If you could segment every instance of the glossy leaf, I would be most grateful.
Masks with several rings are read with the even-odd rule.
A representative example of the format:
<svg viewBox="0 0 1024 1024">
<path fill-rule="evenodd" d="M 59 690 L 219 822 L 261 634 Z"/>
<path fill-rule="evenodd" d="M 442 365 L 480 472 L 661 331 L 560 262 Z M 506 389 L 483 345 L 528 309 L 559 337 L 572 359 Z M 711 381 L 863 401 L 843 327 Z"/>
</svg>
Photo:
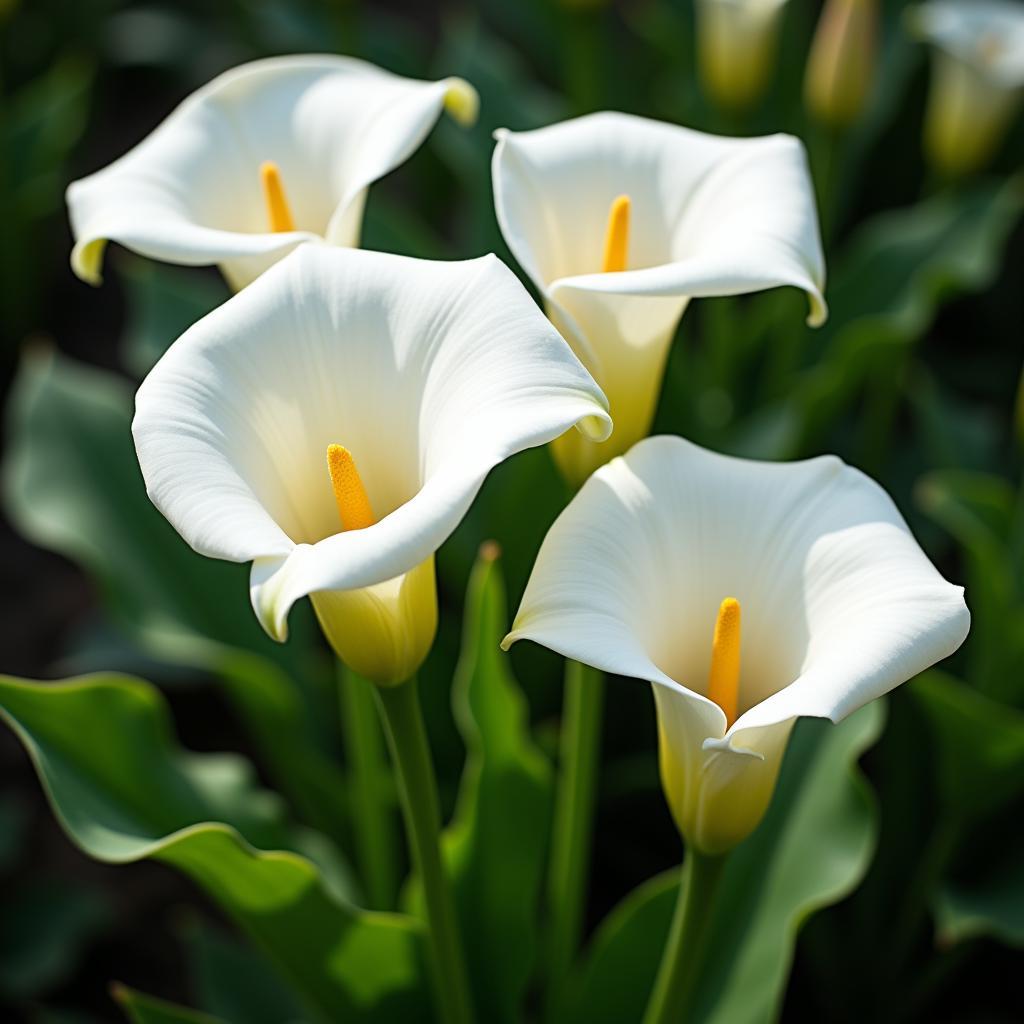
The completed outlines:
<svg viewBox="0 0 1024 1024">
<path fill-rule="evenodd" d="M 815 446 L 829 426 L 851 412 L 853 402 L 874 374 L 892 373 L 894 360 L 926 332 L 941 305 L 957 292 L 984 290 L 996 276 L 1003 247 L 1024 206 L 1024 185 L 1020 178 L 978 184 L 965 191 L 940 194 L 913 206 L 880 214 L 860 227 L 830 268 L 828 293 L 830 316 L 827 325 L 807 337 L 807 347 L 823 354 L 790 384 L 785 403 L 763 410 L 735 446 L 751 453 L 758 449 L 758 434 L 768 429 L 777 440 L 773 457 L 791 456 Z"/>
<path fill-rule="evenodd" d="M 504 584 L 498 562 L 498 546 L 485 543 L 471 575 L 467 597 L 462 651 L 455 675 L 452 698 L 456 720 L 468 751 L 454 819 L 445 837 L 447 854 L 452 870 L 478 1012 L 484 1021 L 520 1021 L 521 1007 L 537 951 L 539 902 L 552 800 L 551 766 L 530 738 L 528 706 L 498 644 L 508 627 Z"/>
<path fill-rule="evenodd" d="M 287 851 L 262 852 L 250 844 L 265 831 L 268 796 L 249 790 L 241 799 L 238 759 L 223 755 L 192 755 L 174 748 L 166 707 L 157 691 L 141 681 L 115 676 L 98 676 L 49 685 L 0 678 L 0 710 L 30 753 L 60 823 L 79 846 L 95 858 L 117 864 L 150 857 L 179 868 L 200 885 L 274 962 L 280 974 L 300 993 L 309 1013 L 320 1020 L 386 1021 L 422 1019 L 427 998 L 420 981 L 420 927 L 409 918 L 363 912 L 334 898 L 316 866 L 305 858 Z"/>
<path fill-rule="evenodd" d="M 45 347 L 27 350 L 11 397 L 9 447 L 4 468 L 5 507 L 18 529 L 36 544 L 59 552 L 85 568 L 98 580 L 121 623 L 150 655 L 172 663 L 192 666 L 219 676 L 265 756 L 276 779 L 308 821 L 337 838 L 344 817 L 337 803 L 345 783 L 327 753 L 321 717 L 312 706 L 316 698 L 302 663 L 297 676 L 282 669 L 280 660 L 301 649 L 301 631 L 287 650 L 266 639 L 249 607 L 246 567 L 204 558 L 191 551 L 147 499 L 130 432 L 133 400 L 130 387 L 119 377 L 68 359 Z"/>
<path fill-rule="evenodd" d="M 910 691 L 923 711 L 933 737 L 938 785 L 944 813 L 963 826 L 982 817 L 1024 792 L 1024 713 L 989 698 L 941 671 L 932 670 L 913 681 Z"/>
<path fill-rule="evenodd" d="M 990 936 L 1016 948 L 1024 948 L 1024 839 L 1012 835 L 995 856 L 984 857 L 985 863 L 970 862 L 968 878 L 959 878 L 945 882 L 935 896 L 934 907 L 939 940 L 944 945 L 960 942 L 978 936 Z M 1020 815 L 1019 805 L 1013 813 Z"/>
<path fill-rule="evenodd" d="M 695 1024 L 749 1024 L 774 1021 L 785 988 L 797 932 L 807 916 L 849 894 L 863 876 L 872 855 L 877 831 L 873 798 L 856 766 L 857 757 L 877 739 L 883 721 L 883 706 L 876 701 L 837 726 L 809 719 L 798 723 L 784 761 L 776 794 L 763 824 L 730 855 L 705 957 L 708 968 L 702 978 Z M 678 886 L 676 871 L 650 880 L 625 898 L 598 930 L 568 1003 L 565 1021 L 593 1024 L 641 1019 L 668 933 Z"/>
<path fill-rule="evenodd" d="M 1024 713 L 992 699 L 939 670 L 932 670 L 913 682 L 910 689 L 929 729 L 940 800 L 934 828 L 946 845 L 933 885 L 924 896 L 931 901 L 940 942 L 947 944 L 988 934 L 1012 945 L 1024 946 L 1024 844 L 1019 829 L 1007 828 L 1007 823 L 1019 819 L 1024 802 Z"/>
<path fill-rule="evenodd" d="M 122 253 L 117 262 L 118 276 L 125 290 L 127 309 L 127 320 L 121 342 L 126 364 L 139 377 L 143 376 L 178 337 L 194 323 L 224 301 L 230 294 L 228 287 L 215 271 L 203 271 L 197 268 L 181 268 Z"/>
<path fill-rule="evenodd" d="M 969 677 L 974 685 L 991 696 L 1012 700 L 1024 695 L 1024 682 L 1018 668 L 1024 661 L 1024 584 L 1011 553 L 1015 496 L 1012 486 L 1002 478 L 991 474 L 952 469 L 930 473 L 917 484 L 917 499 L 923 510 L 953 536 L 965 551 L 968 574 L 967 580 L 972 610 L 972 633 L 967 649 L 970 656 Z"/>
</svg>

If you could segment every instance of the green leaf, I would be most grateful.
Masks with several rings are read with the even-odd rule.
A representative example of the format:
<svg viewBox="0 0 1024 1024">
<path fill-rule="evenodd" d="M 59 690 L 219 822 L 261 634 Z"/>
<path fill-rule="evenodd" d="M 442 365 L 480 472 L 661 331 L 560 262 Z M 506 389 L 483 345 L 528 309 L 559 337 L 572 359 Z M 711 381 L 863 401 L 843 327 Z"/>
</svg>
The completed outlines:
<svg viewBox="0 0 1024 1024">
<path fill-rule="evenodd" d="M 837 726 L 816 719 L 798 722 L 781 771 L 777 791 L 764 822 L 729 858 L 710 935 L 696 1023 L 751 1024 L 775 1020 L 784 991 L 799 927 L 811 914 L 850 893 L 865 873 L 877 838 L 873 796 L 856 766 L 857 757 L 878 737 L 883 721 L 882 705 L 876 701 Z M 599 928 L 569 999 L 565 1021 L 592 1024 L 641 1019 L 666 941 L 678 887 L 677 870 L 649 881 L 626 897 Z"/>
<path fill-rule="evenodd" d="M 0 677 L 0 711 L 17 734 L 33 760 L 58 820 L 75 843 L 95 858 L 117 864 L 149 857 L 172 865 L 189 875 L 236 921 L 301 996 L 309 1013 L 319 1020 L 389 1021 L 422 1019 L 427 1001 L 420 974 L 420 929 L 415 921 L 395 915 L 365 913 L 333 897 L 314 864 L 293 852 L 256 850 L 249 842 L 265 824 L 238 810 L 253 807 L 253 796 L 238 800 L 238 771 L 224 755 L 190 755 L 174 747 L 166 706 L 157 690 L 138 680 L 115 676 L 95 677 L 45 685 Z"/>
<path fill-rule="evenodd" d="M 935 896 L 934 909 L 940 943 L 946 945 L 963 941 L 978 936 L 990 936 L 1016 948 L 1024 948 L 1024 842 L 1018 833 L 987 852 L 982 863 L 971 862 L 970 878 L 958 877 L 944 882 Z"/>
<path fill-rule="evenodd" d="M 199 1003 L 204 1010 L 226 1020 L 243 1024 L 280 1024 L 284 1021 L 295 1022 L 303 1020 L 303 1010 L 294 996 L 272 970 L 272 966 L 256 952 L 197 919 L 188 923 L 183 932 L 183 936 L 191 979 Z"/>
<path fill-rule="evenodd" d="M 454 681 L 452 698 L 456 720 L 468 750 L 455 816 L 446 836 L 446 853 L 451 865 L 477 1008 L 482 1019 L 495 1022 L 520 1020 L 522 1003 L 537 951 L 539 903 L 552 798 L 552 768 L 530 738 L 528 706 L 498 644 L 508 627 L 504 585 L 498 562 L 498 546 L 485 543 L 470 578 L 465 611 L 463 646 Z"/>
<path fill-rule="evenodd" d="M 1024 792 L 1024 713 L 991 699 L 940 671 L 932 670 L 915 679 L 909 690 L 923 711 L 935 745 L 935 761 L 944 813 L 960 824 L 966 825 L 983 817 Z"/>
<path fill-rule="evenodd" d="M 1010 551 L 1015 499 L 1013 487 L 1003 478 L 989 474 L 952 469 L 930 473 L 920 480 L 916 489 L 916 497 L 923 510 L 953 536 L 967 553 L 968 587 L 972 610 L 972 632 L 966 648 L 970 658 L 969 677 L 974 685 L 991 696 L 1013 701 L 1024 694 L 1024 684 L 1019 669 L 1024 657 L 1024 604 L 1021 579 Z"/>
<path fill-rule="evenodd" d="M 202 557 L 191 550 L 150 503 L 137 464 L 130 429 L 133 401 L 130 387 L 123 379 L 68 359 L 46 347 L 27 349 L 13 391 L 9 413 L 9 447 L 4 469 L 6 508 L 17 529 L 38 545 L 59 552 L 87 569 L 100 583 L 118 619 L 148 653 L 166 661 L 195 667 L 219 676 L 268 763 L 274 777 L 308 821 L 336 838 L 344 832 L 338 800 L 345 783 L 329 755 L 310 666 L 300 661 L 292 673 L 279 666 L 302 651 L 301 629 L 286 648 L 271 642 L 261 631 L 248 603 L 246 567 Z"/>
<path fill-rule="evenodd" d="M 908 689 L 922 712 L 932 740 L 932 757 L 941 798 L 934 832 L 944 844 L 933 882 L 924 895 L 931 901 L 941 943 L 948 944 L 987 934 L 1015 946 L 1024 946 L 1024 843 L 1019 829 L 1007 828 L 1007 823 L 1019 820 L 1024 800 L 1024 713 L 990 698 L 941 671 L 932 670 L 915 680 Z"/>
<path fill-rule="evenodd" d="M 132 1024 L 225 1024 L 222 1019 L 149 996 L 116 983 L 112 988 L 112 996 L 124 1010 Z"/>
<path fill-rule="evenodd" d="M 126 364 L 132 372 L 140 377 L 144 376 L 171 344 L 192 325 L 225 300 L 231 294 L 224 281 L 215 275 L 207 274 L 197 268 L 184 269 L 123 253 L 117 259 L 118 276 L 124 288 L 127 310 L 127 320 L 121 342 Z"/>
<path fill-rule="evenodd" d="M 793 454 L 814 446 L 825 430 L 847 413 L 873 374 L 892 373 L 893 361 L 927 331 L 941 305 L 956 293 L 984 290 L 995 278 L 1005 242 L 1024 209 L 1024 179 L 1016 177 L 1006 181 L 984 181 L 963 192 L 944 193 L 907 208 L 882 213 L 860 227 L 840 257 L 831 265 L 828 292 L 830 315 L 828 323 L 807 339 L 822 356 L 792 384 L 783 408 L 789 434 L 777 455 Z"/>
</svg>

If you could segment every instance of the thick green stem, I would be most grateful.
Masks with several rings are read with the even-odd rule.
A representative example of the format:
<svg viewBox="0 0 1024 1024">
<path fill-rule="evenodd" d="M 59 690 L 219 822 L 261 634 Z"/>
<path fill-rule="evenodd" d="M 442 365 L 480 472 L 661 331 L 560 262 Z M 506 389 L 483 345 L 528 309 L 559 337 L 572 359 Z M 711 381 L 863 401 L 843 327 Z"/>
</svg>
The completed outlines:
<svg viewBox="0 0 1024 1024">
<path fill-rule="evenodd" d="M 715 895 L 726 860 L 725 856 L 710 856 L 691 849 L 687 853 L 683 869 L 679 895 L 669 935 L 643 1024 L 678 1024 L 692 1019 L 698 982 L 704 967 L 703 954 L 712 917 Z"/>
<path fill-rule="evenodd" d="M 374 684 L 339 663 L 339 690 L 342 734 L 348 766 L 351 813 L 356 851 L 368 905 L 371 909 L 386 910 L 394 907 L 398 884 L 396 820 L 393 811 L 393 795 L 389 788 L 387 758 L 381 725 L 374 706 Z"/>
<path fill-rule="evenodd" d="M 558 783 L 548 884 L 549 940 L 547 955 L 547 1014 L 549 1021 L 557 1018 L 562 986 L 573 962 L 580 939 L 589 873 L 589 861 L 601 736 L 604 679 L 599 670 L 569 660 L 566 665 Z"/>
<path fill-rule="evenodd" d="M 376 689 L 397 776 L 407 834 L 414 866 L 421 884 L 431 940 L 439 1020 L 447 1024 L 468 1024 L 474 1019 L 453 895 L 443 866 L 440 845 L 440 815 L 435 776 L 418 697 L 417 682 L 414 678 L 401 685 Z"/>
</svg>

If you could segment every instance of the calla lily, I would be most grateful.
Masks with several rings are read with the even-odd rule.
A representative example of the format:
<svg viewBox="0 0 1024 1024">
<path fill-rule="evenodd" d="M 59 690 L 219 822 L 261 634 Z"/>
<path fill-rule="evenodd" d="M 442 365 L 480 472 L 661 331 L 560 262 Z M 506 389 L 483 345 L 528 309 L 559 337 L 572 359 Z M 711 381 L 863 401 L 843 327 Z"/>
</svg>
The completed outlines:
<svg viewBox="0 0 1024 1024">
<path fill-rule="evenodd" d="M 721 456 L 674 437 L 654 437 L 595 472 L 556 522 L 544 541 L 512 629 L 502 646 L 526 638 L 607 672 L 652 682 L 659 723 L 663 785 L 675 819 L 686 840 L 703 853 L 722 853 L 744 838 L 759 822 L 769 802 L 790 731 L 797 717 L 810 716 L 839 720 L 955 651 L 968 633 L 969 617 L 961 588 L 946 582 L 925 556 L 885 491 L 861 473 L 828 456 L 789 464 L 756 462 Z"/>
<path fill-rule="evenodd" d="M 517 451 L 546 442 L 576 424 L 599 438 L 611 429 L 601 391 L 509 270 L 493 256 L 462 262 L 438 263 L 364 251 L 303 246 L 183 334 L 158 363 L 139 389 L 133 434 L 149 497 L 198 553 L 251 565 L 251 601 L 263 627 L 277 641 L 287 638 L 287 616 L 294 602 L 309 594 L 330 643 L 354 670 L 380 683 L 398 683 L 413 673 L 429 649 L 437 616 L 432 555 L 461 520 L 490 468 Z"/>
<path fill-rule="evenodd" d="M 1024 5 L 1008 0 L 934 0 L 907 11 L 910 30 L 933 46 L 932 79 L 925 120 L 925 145 L 929 158 L 944 174 L 963 175 L 984 165 L 995 152 L 1024 97 Z"/>
<path fill-rule="evenodd" d="M 358 59 L 325 54 L 264 59 L 229 70 L 190 96 L 142 142 L 111 165 L 70 185 L 67 198 L 75 242 L 71 265 L 80 278 L 98 285 L 105 244 L 111 239 L 144 256 L 173 263 L 220 266 L 232 286 L 239 289 L 303 241 L 357 247 L 367 187 L 405 161 L 420 144 L 444 108 L 463 123 L 474 121 L 479 100 L 471 85 L 455 77 L 432 83 L 399 77 Z"/>
<path fill-rule="evenodd" d="M 780 17 L 787 0 L 697 0 L 696 9 L 699 68 L 705 89 L 714 100 L 726 108 L 741 109 L 749 106 L 763 94 L 775 65 Z"/>
<path fill-rule="evenodd" d="M 548 314 L 608 395 L 616 432 L 603 446 L 566 435 L 553 449 L 563 475 L 579 484 L 597 466 L 630 447 L 650 430 L 669 345 L 690 297 L 733 295 L 791 284 L 808 292 L 812 325 L 825 320 L 824 266 L 811 181 L 800 141 L 784 135 L 750 139 L 724 138 L 620 113 L 606 112 L 523 133 L 500 132 L 492 164 L 497 218 L 510 249 L 543 296 Z"/>
<path fill-rule="evenodd" d="M 855 121 L 862 111 L 870 94 L 875 75 L 876 62 L 878 13 L 877 0 L 826 0 L 815 33 L 808 58 L 804 86 L 805 99 L 809 108 L 820 120 L 835 126 L 845 126 Z"/>
</svg>

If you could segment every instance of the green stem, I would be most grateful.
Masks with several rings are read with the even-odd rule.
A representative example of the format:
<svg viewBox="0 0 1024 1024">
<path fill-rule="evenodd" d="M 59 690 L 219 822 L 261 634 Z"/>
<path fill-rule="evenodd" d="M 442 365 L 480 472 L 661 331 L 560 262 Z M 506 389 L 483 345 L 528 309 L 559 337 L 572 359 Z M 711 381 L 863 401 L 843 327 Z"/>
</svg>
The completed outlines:
<svg viewBox="0 0 1024 1024">
<path fill-rule="evenodd" d="M 421 884 L 431 940 L 439 1020 L 449 1024 L 468 1024 L 474 1019 L 454 899 L 442 861 L 440 846 L 440 814 L 435 774 L 419 703 L 417 683 L 414 678 L 398 686 L 377 688 L 379 703 L 398 780 L 406 828 L 414 866 Z"/>
<path fill-rule="evenodd" d="M 557 1020 L 562 986 L 574 960 L 580 938 L 589 872 L 589 860 L 600 747 L 604 682 L 601 672 L 572 660 L 566 662 L 559 768 L 548 887 L 549 922 L 547 1014 L 549 1020 Z"/>
<path fill-rule="evenodd" d="M 381 910 L 393 908 L 398 888 L 397 841 L 392 804 L 393 797 L 389 790 L 384 738 L 374 706 L 374 684 L 346 668 L 339 661 L 339 690 L 342 732 L 349 772 L 350 801 L 356 850 L 369 908 Z"/>
<path fill-rule="evenodd" d="M 683 868 L 678 899 L 669 935 L 650 1000 L 642 1024 L 676 1024 L 693 1019 L 694 1001 L 704 964 L 702 958 L 711 921 L 715 896 L 726 860 L 725 856 L 711 856 L 692 849 L 687 852 Z"/>
</svg>

